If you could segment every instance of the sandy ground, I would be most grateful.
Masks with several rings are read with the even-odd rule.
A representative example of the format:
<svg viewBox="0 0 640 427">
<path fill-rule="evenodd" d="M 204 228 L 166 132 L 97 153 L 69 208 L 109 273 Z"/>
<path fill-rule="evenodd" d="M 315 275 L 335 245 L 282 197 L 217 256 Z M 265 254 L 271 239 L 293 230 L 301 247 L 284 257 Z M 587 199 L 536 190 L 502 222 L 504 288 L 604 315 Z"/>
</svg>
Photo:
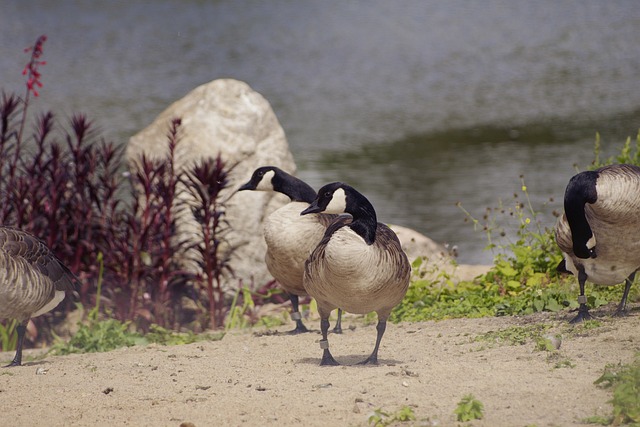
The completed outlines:
<svg viewBox="0 0 640 427">
<path fill-rule="evenodd" d="M 567 323 L 570 313 L 501 318 L 461 319 L 433 322 L 390 324 L 382 342 L 379 366 L 320 367 L 319 331 L 295 336 L 283 334 L 293 325 L 281 326 L 278 332 L 261 330 L 230 332 L 222 340 L 177 346 L 130 347 L 106 353 L 46 357 L 29 362 L 24 367 L 0 369 L 0 406 L 2 421 L 14 426 L 108 426 L 119 425 L 144 426 L 266 426 L 367 426 L 369 416 L 377 407 L 393 413 L 405 406 L 412 408 L 418 420 L 401 425 L 546 426 L 579 426 L 583 417 L 611 414 L 611 391 L 599 389 L 593 384 L 608 363 L 629 362 L 640 349 L 640 306 L 625 318 L 609 318 L 613 305 L 593 312 L 603 317 L 599 328 L 570 327 Z M 346 333 L 329 337 L 332 352 L 339 362 L 349 365 L 364 359 L 373 347 L 376 328 L 355 317 L 346 317 Z M 562 334 L 562 344 L 558 352 L 538 351 L 533 340 L 517 345 L 474 338 L 516 325 L 532 328 L 538 324 L 550 325 L 549 334 Z M 454 412 L 457 402 L 469 392 L 484 404 L 484 419 L 458 424 Z M 14 354 L 1 353 L 0 360 L 7 363 Z M 316 321 L 306 322 L 318 329 Z"/>
</svg>

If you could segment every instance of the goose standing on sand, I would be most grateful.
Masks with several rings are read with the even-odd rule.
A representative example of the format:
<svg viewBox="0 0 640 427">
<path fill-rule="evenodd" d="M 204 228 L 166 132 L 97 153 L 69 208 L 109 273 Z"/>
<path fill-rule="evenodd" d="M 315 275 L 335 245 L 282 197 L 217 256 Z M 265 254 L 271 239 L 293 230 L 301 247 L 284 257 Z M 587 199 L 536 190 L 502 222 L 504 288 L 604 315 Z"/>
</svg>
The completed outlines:
<svg viewBox="0 0 640 427">
<path fill-rule="evenodd" d="M 614 315 L 621 315 L 625 313 L 628 294 L 636 273 L 640 266 L 640 168 L 632 165 L 618 164 L 579 173 L 570 179 L 565 192 L 564 203 L 565 212 L 558 221 L 556 227 L 556 241 L 563 253 L 564 257 L 557 270 L 570 272 L 577 276 L 580 288 L 578 315 L 571 322 L 573 323 L 592 318 L 588 310 L 584 287 L 587 280 L 594 284 L 608 286 L 626 282 L 622 299 Z"/>
<path fill-rule="evenodd" d="M 336 307 L 352 313 L 363 314 L 375 311 L 378 317 L 376 342 L 373 352 L 362 364 L 377 364 L 379 346 L 386 328 L 386 322 L 392 310 L 404 297 L 409 286 L 411 267 L 397 236 L 388 226 L 377 222 L 375 210 L 365 196 L 344 183 L 337 182 L 326 185 L 319 190 L 317 198 L 301 215 L 323 212 L 332 213 L 350 213 L 353 221 L 348 222 L 340 218 L 329 226 L 322 240 L 306 262 L 304 278 L 304 285 L 311 296 L 316 299 L 321 320 L 322 339 L 320 345 L 323 350 L 321 365 L 339 365 L 329 351 L 327 336 L 330 312 Z"/>
<path fill-rule="evenodd" d="M 35 237 L 21 230 L 0 226 L 0 319 L 16 319 L 18 323 L 17 330 L 18 336 L 16 353 L 12 362 L 8 366 L 21 366 L 23 343 L 27 324 L 30 318 L 39 316 L 55 308 L 64 298 L 67 291 L 73 291 L 77 282 L 75 277 L 47 247 L 44 243 Z"/>
<path fill-rule="evenodd" d="M 291 317 L 296 323 L 296 327 L 291 333 L 309 332 L 301 320 L 301 315 L 299 311 L 299 297 L 308 295 L 303 285 L 304 264 L 310 254 L 322 238 L 328 225 L 335 220 L 338 216 L 321 214 L 301 217 L 299 212 L 309 206 L 316 196 L 315 190 L 303 181 L 274 166 L 264 166 L 255 170 L 249 182 L 241 186 L 238 191 L 246 190 L 273 191 L 279 192 L 289 197 L 290 202 L 270 214 L 265 220 L 263 231 L 267 247 L 265 258 L 266 265 L 271 274 L 288 294 L 292 305 L 292 312 Z M 341 333 L 341 311 L 339 311 L 337 322 L 334 332 Z"/>
</svg>

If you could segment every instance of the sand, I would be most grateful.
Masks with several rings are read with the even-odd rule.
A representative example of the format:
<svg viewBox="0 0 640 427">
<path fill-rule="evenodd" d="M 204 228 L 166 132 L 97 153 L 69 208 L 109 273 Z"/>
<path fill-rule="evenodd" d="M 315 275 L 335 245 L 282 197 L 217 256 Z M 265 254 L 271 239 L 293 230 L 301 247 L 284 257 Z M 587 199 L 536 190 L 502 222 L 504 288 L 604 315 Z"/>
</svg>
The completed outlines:
<svg viewBox="0 0 640 427">
<path fill-rule="evenodd" d="M 367 426 L 369 417 L 377 408 L 393 413 L 406 406 L 412 409 L 418 420 L 394 425 L 553 426 L 578 426 L 585 417 L 611 414 L 611 391 L 598 388 L 593 384 L 608 363 L 631 362 L 640 348 L 640 306 L 623 318 L 610 318 L 614 305 L 593 312 L 602 317 L 599 328 L 570 327 L 566 322 L 574 313 L 540 314 L 534 316 L 451 320 L 431 322 L 389 324 L 381 345 L 379 366 L 320 367 L 319 331 L 295 336 L 285 334 L 291 324 L 269 331 L 263 329 L 228 332 L 222 340 L 175 346 L 150 345 L 125 348 L 105 353 L 58 356 L 48 355 L 19 367 L 0 369 L 0 408 L 4 425 L 21 426 L 220 426 Z M 375 339 L 375 325 L 365 325 L 360 317 L 349 316 L 345 318 L 346 331 L 341 335 L 329 335 L 330 348 L 338 361 L 349 366 L 368 357 Z M 503 330 L 512 326 L 532 327 L 548 324 L 548 334 L 562 334 L 561 348 L 556 351 L 539 351 L 533 339 L 514 345 L 498 340 L 475 340 L 488 332 Z M 459 424 L 453 411 L 463 396 L 470 393 L 484 405 L 484 419 Z M 1 362 L 8 362 L 14 353 L 1 353 Z M 318 322 L 309 320 L 307 325 L 319 328 Z"/>
</svg>

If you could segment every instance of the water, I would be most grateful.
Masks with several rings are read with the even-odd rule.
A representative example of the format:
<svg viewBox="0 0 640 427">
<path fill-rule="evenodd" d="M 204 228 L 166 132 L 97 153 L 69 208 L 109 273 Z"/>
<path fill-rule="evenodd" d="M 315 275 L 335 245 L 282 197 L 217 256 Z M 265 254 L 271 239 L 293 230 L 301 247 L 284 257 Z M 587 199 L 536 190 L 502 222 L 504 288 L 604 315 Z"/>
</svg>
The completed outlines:
<svg viewBox="0 0 640 427">
<path fill-rule="evenodd" d="M 487 244 L 484 235 L 473 231 L 456 201 L 480 219 L 487 207 L 513 204 L 513 193 L 519 191 L 523 174 L 533 205 L 544 210 L 543 225 L 551 225 L 569 176 L 590 164 L 595 133 L 600 132 L 610 154 L 630 135 L 635 136 L 640 125 L 640 11 L 635 1 L 421 1 L 327 1 L 175 0 L 126 2 L 0 0 L 0 88 L 23 93 L 22 69 L 28 58 L 22 50 L 42 34 L 50 36 L 45 46 L 42 95 L 34 105 L 36 111 L 52 110 L 62 119 L 77 111 L 87 113 L 111 140 L 122 143 L 153 120 L 167 106 L 197 86 L 217 78 L 230 77 L 245 81 L 269 100 L 286 133 L 301 176 L 316 188 L 329 181 L 343 180 L 357 187 L 373 201 L 380 220 L 410 226 L 438 241 L 458 246 L 461 262 L 489 262 L 493 255 L 481 249 Z"/>
</svg>

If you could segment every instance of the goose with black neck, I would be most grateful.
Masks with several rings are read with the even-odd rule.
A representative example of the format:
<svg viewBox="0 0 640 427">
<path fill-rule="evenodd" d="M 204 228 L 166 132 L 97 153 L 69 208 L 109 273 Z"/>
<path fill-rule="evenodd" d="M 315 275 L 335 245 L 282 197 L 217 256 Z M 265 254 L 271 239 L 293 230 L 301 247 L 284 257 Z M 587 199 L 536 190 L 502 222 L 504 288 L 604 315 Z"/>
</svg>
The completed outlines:
<svg viewBox="0 0 640 427">
<path fill-rule="evenodd" d="M 636 272 L 640 267 L 640 168 L 633 165 L 617 164 L 603 167 L 593 171 L 580 172 L 571 178 L 566 188 L 564 202 L 564 214 L 559 218 L 555 229 L 556 241 L 565 258 L 558 267 L 559 271 L 569 272 L 577 276 L 580 288 L 578 315 L 571 321 L 575 323 L 592 318 L 588 310 L 585 286 L 586 281 L 599 285 L 610 286 L 625 282 L 625 287 L 621 301 L 614 315 L 623 315 L 626 311 L 626 303 Z"/>
<path fill-rule="evenodd" d="M 238 190 L 273 191 L 289 196 L 290 202 L 270 214 L 264 221 L 263 232 L 267 247 L 265 262 L 270 273 L 288 294 L 292 307 L 291 317 L 297 325 L 290 333 L 299 333 L 308 332 L 299 310 L 299 297 L 308 295 L 303 283 L 304 262 L 320 241 L 327 227 L 336 217 L 335 215 L 319 214 L 301 218 L 299 212 L 309 206 L 316 196 L 315 190 L 303 181 L 274 166 L 264 166 L 256 169 L 248 182 L 241 186 Z M 334 333 L 341 333 L 341 312 L 338 312 L 338 317 Z"/>
<path fill-rule="evenodd" d="M 409 285 L 411 270 L 410 264 L 397 236 L 387 225 L 378 222 L 374 207 L 365 196 L 347 184 L 336 182 L 322 186 L 316 198 L 300 215 L 318 213 L 351 214 L 352 220 L 340 216 L 327 229 L 322 239 L 305 264 L 304 285 L 311 296 L 316 299 L 321 320 L 322 339 L 320 343 L 323 353 L 320 365 L 339 365 L 330 352 L 327 334 L 329 327 L 329 314 L 336 307 L 355 314 L 364 314 L 375 311 L 378 317 L 376 342 L 372 354 L 361 364 L 377 364 L 379 347 L 386 328 L 387 320 L 392 310 L 404 297 Z"/>
</svg>

